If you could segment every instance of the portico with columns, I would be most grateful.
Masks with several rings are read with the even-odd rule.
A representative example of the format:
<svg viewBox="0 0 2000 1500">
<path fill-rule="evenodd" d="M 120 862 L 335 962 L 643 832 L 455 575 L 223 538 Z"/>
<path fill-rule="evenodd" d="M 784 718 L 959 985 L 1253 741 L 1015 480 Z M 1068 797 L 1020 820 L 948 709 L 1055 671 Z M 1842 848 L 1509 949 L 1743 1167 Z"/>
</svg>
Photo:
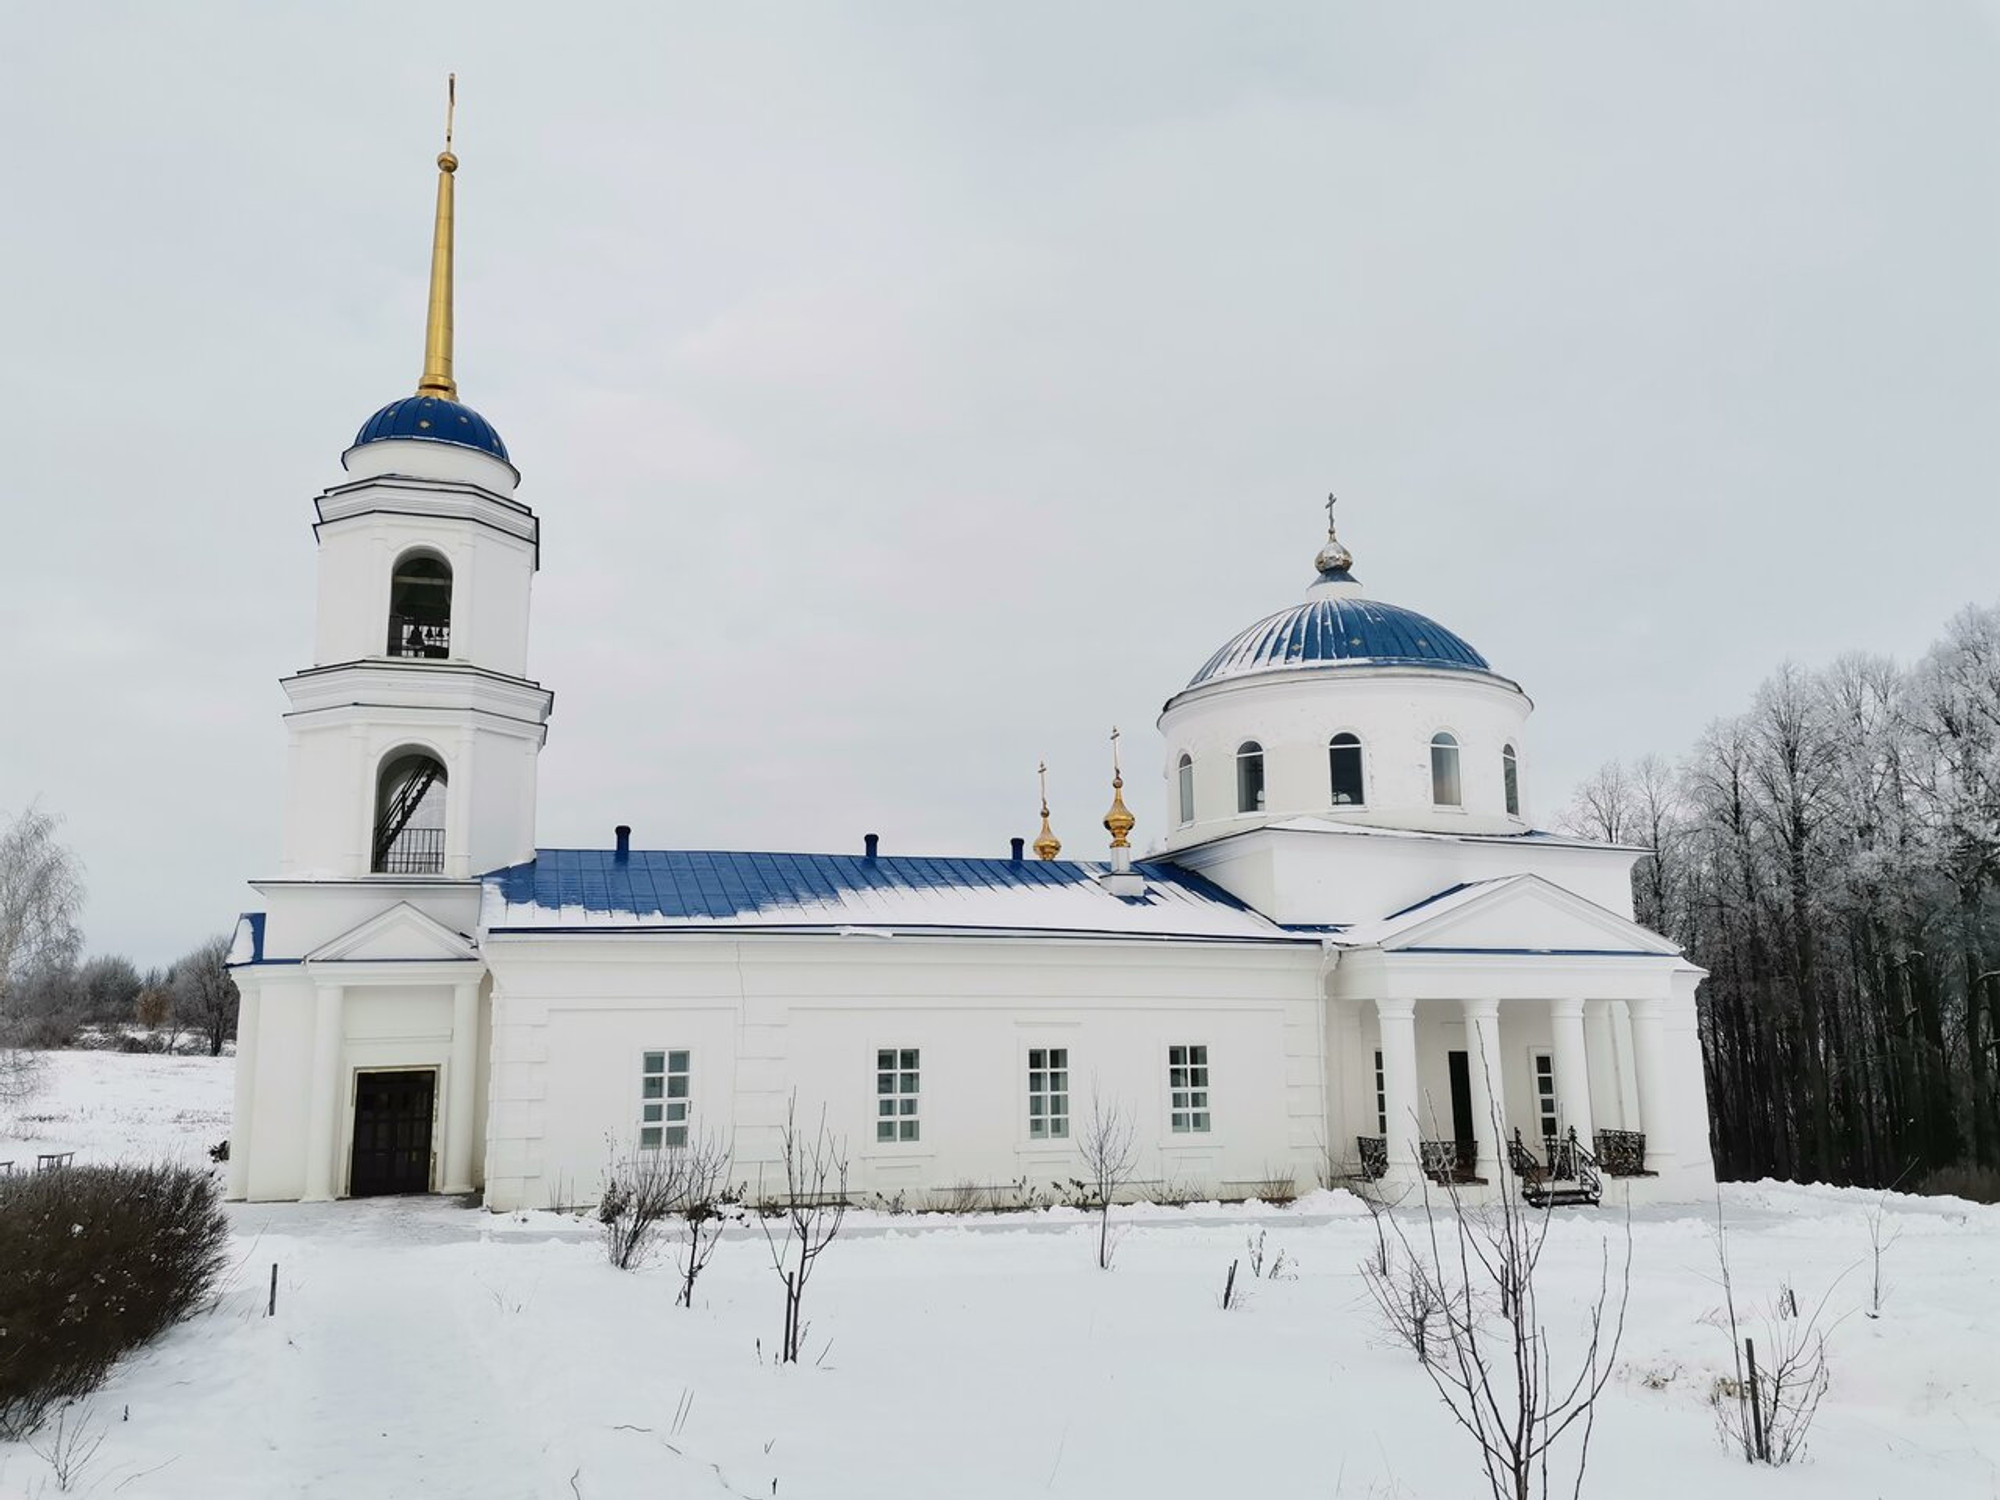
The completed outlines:
<svg viewBox="0 0 2000 1500">
<path fill-rule="evenodd" d="M 1693 999 L 1700 975 L 1665 938 L 1535 877 L 1525 875 L 1467 887 L 1388 921 L 1335 938 L 1327 985 L 1330 1134 L 1342 1151 L 1394 1184 L 1412 1185 L 1424 1174 L 1475 1192 L 1503 1181 L 1502 1156 L 1517 1132 L 1525 1149 L 1549 1164 L 1549 1142 L 1570 1136 L 1618 1175 L 1639 1176 L 1649 1189 L 1681 1192 L 1684 1156 L 1703 1181 L 1711 1180 Z M 1533 951 L 1519 946 L 1524 930 L 1538 934 Z"/>
</svg>

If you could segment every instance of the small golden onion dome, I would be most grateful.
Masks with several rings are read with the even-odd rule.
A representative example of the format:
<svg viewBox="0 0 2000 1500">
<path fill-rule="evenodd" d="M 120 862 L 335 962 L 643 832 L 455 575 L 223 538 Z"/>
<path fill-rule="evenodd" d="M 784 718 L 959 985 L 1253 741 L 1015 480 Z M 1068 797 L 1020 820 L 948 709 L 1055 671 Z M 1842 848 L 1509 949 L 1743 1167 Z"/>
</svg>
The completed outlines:
<svg viewBox="0 0 2000 1500">
<path fill-rule="evenodd" d="M 1059 856 L 1062 847 L 1060 841 L 1053 833 L 1049 820 L 1049 809 L 1045 804 L 1040 811 L 1042 819 L 1040 833 L 1032 845 L 1039 859 L 1046 861 L 1053 861 Z"/>
<path fill-rule="evenodd" d="M 1112 804 L 1103 821 L 1104 826 L 1111 835 L 1111 847 L 1115 849 L 1129 848 L 1129 835 L 1136 823 L 1136 819 L 1122 800 L 1122 774 L 1115 771 L 1113 785 L 1114 795 Z"/>
<path fill-rule="evenodd" d="M 1050 813 L 1046 791 L 1046 763 L 1038 764 L 1041 792 L 1041 826 L 1039 834 L 1032 846 L 1041 861 L 1054 861 L 1058 856 L 1062 847 L 1059 839 L 1054 835 L 1049 821 Z"/>
</svg>

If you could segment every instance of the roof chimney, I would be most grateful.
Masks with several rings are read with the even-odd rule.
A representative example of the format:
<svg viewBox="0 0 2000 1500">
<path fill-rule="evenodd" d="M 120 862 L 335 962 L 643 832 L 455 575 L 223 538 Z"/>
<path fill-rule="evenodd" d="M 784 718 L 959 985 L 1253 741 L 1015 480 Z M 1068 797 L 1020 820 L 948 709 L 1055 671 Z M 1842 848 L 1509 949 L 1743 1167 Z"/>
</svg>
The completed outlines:
<svg viewBox="0 0 2000 1500">
<path fill-rule="evenodd" d="M 629 825 L 620 824 L 614 828 L 616 857 L 622 859 L 629 858 L 631 829 Z"/>
<path fill-rule="evenodd" d="M 864 838 L 865 849 L 864 860 L 870 864 L 876 861 L 879 842 L 879 834 L 869 833 Z"/>
<path fill-rule="evenodd" d="M 1015 837 L 1010 840 L 1010 862 L 1016 864 L 1023 863 L 1025 839 L 1021 837 Z"/>
</svg>

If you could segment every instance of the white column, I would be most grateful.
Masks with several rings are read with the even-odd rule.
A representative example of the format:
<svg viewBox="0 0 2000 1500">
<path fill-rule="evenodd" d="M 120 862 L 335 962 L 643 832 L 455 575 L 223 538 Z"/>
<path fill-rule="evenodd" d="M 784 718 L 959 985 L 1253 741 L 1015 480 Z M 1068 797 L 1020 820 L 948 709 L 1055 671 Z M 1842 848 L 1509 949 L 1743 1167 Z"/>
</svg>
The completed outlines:
<svg viewBox="0 0 2000 1500">
<path fill-rule="evenodd" d="M 1474 1134 L 1477 1140 L 1477 1175 L 1489 1182 L 1500 1181 L 1499 1164 L 1505 1143 L 1504 1093 L 1497 999 L 1464 999 L 1466 1042 Z"/>
<path fill-rule="evenodd" d="M 472 1191 L 473 1130 L 476 1071 L 479 980 L 473 979 L 455 984 L 453 999 L 453 1025 L 448 1077 L 448 1103 L 443 1193 L 464 1193 Z"/>
<path fill-rule="evenodd" d="M 1593 1147 L 1593 1128 L 1589 1081 L 1588 1055 L 1583 1018 L 1583 1001 L 1579 998 L 1563 998 L 1550 1001 L 1553 1043 L 1552 1050 L 1559 1109 L 1559 1128 L 1566 1134 L 1571 1128 L 1585 1148 Z"/>
<path fill-rule="evenodd" d="M 1676 1154 L 1668 1128 L 1672 1101 L 1669 1093 L 1663 1003 L 1658 997 L 1628 1001 L 1633 1039 L 1634 1064 L 1639 1094 L 1639 1127 L 1646 1135 L 1646 1168 L 1664 1175 L 1672 1168 Z"/>
<path fill-rule="evenodd" d="M 239 985 L 240 997 L 238 1018 L 229 1162 L 226 1195 L 229 1200 L 242 1201 L 247 1197 L 256 1085 L 257 1051 L 261 1002 L 259 983 L 247 980 Z"/>
<path fill-rule="evenodd" d="M 1419 1098 L 1413 999 L 1380 999 L 1376 1001 L 1383 1062 L 1389 1176 L 1400 1181 L 1413 1182 L 1419 1177 Z"/>
<path fill-rule="evenodd" d="M 1621 1111 L 1620 1128 L 1636 1131 L 1644 1128 L 1640 1122 L 1638 1085 L 1634 1062 L 1634 1036 L 1627 1002 L 1613 1002 L 1613 1026 L 1617 1049 L 1617 1070 Z"/>
<path fill-rule="evenodd" d="M 1623 1119 L 1617 1062 L 1617 1051 L 1611 1000 L 1586 999 L 1584 1003 L 1584 1018 L 1594 1123 L 1616 1129 Z M 1593 1143 L 1585 1138 L 1584 1145 L 1594 1148 Z"/>
<path fill-rule="evenodd" d="M 321 984 L 317 991 L 303 1196 L 308 1202 L 332 1198 L 336 1179 L 334 1158 L 338 1137 L 337 1125 L 343 1102 L 340 1086 L 344 989 L 336 984 Z"/>
</svg>

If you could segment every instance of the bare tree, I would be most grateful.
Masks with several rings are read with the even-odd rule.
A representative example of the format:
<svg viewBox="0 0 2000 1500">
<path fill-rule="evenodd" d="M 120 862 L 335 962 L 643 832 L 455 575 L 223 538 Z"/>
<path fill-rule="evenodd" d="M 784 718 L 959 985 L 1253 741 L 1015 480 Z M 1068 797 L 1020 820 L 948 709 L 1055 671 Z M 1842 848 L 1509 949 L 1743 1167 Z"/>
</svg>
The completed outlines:
<svg viewBox="0 0 2000 1500">
<path fill-rule="evenodd" d="M 73 967 L 82 937 L 77 922 L 83 898 L 81 867 L 74 854 L 57 840 L 58 818 L 33 804 L 0 830 L 0 1107 L 15 1108 L 40 1086 L 44 1074 L 38 1058 L 21 1048 L 20 1018 L 12 1001 L 23 978 L 37 971 L 66 971 Z"/>
<path fill-rule="evenodd" d="M 207 1040 L 209 1056 L 220 1056 L 224 1043 L 235 1031 L 239 1002 L 238 991 L 228 968 L 230 937 L 221 934 L 205 941 L 175 964 L 171 973 L 172 1017 L 198 1031 Z"/>
<path fill-rule="evenodd" d="M 771 1201 L 761 1223 L 774 1268 L 785 1286 L 785 1312 L 780 1357 L 783 1362 L 796 1363 L 805 1335 L 802 1311 L 805 1288 L 818 1260 L 839 1234 L 847 1208 L 848 1163 L 844 1149 L 828 1132 L 823 1111 L 813 1138 L 805 1140 L 797 1129 L 795 1096 L 789 1104 L 781 1139 L 784 1180 L 780 1194 Z M 783 1233 L 774 1232 L 773 1223 L 782 1221 Z"/>
<path fill-rule="evenodd" d="M 1580 1494 L 1598 1399 L 1611 1376 L 1629 1299 L 1631 1246 L 1629 1217 L 1620 1278 L 1613 1296 L 1607 1240 L 1600 1263 L 1600 1281 L 1572 1369 L 1558 1373 L 1553 1341 L 1539 1305 L 1538 1276 L 1551 1221 L 1549 1208 L 1530 1208 L 1503 1153 L 1493 1201 L 1476 1207 L 1463 1202 L 1458 1184 L 1446 1182 L 1443 1212 L 1424 1188 L 1424 1232 L 1413 1245 L 1393 1216 L 1386 1216 L 1402 1249 L 1384 1274 L 1369 1279 L 1388 1326 L 1416 1348 L 1422 1368 L 1458 1425 L 1475 1440 L 1493 1500 L 1526 1500 L 1549 1491 L 1551 1454 L 1572 1429 L 1578 1429 L 1573 1494 Z"/>
<path fill-rule="evenodd" d="M 1090 1111 L 1077 1138 L 1090 1203 L 1097 1209 L 1100 1220 L 1098 1263 L 1100 1269 L 1110 1269 L 1113 1248 L 1109 1232 L 1110 1207 L 1115 1196 L 1130 1180 L 1136 1164 L 1135 1126 L 1130 1115 L 1116 1099 L 1107 1103 L 1093 1086 Z"/>
<path fill-rule="evenodd" d="M 1830 1383 L 1827 1337 L 1833 1325 L 1826 1322 L 1827 1305 L 1841 1278 L 1837 1276 L 1808 1315 L 1801 1317 L 1797 1296 L 1787 1287 L 1773 1301 L 1764 1322 L 1764 1344 L 1761 1362 L 1755 1340 L 1745 1335 L 1738 1315 L 1719 1194 L 1715 1242 L 1736 1380 L 1718 1386 L 1711 1398 L 1726 1441 L 1742 1450 L 1746 1461 L 1780 1467 L 1801 1456 L 1820 1401 Z"/>
<path fill-rule="evenodd" d="M 676 1212 L 681 1224 L 678 1258 L 681 1285 L 676 1299 L 680 1306 L 691 1308 L 695 1284 L 715 1251 L 725 1227 L 741 1215 L 734 1196 L 726 1186 L 731 1153 L 711 1137 L 701 1137 L 688 1148 L 685 1189 Z"/>
</svg>

